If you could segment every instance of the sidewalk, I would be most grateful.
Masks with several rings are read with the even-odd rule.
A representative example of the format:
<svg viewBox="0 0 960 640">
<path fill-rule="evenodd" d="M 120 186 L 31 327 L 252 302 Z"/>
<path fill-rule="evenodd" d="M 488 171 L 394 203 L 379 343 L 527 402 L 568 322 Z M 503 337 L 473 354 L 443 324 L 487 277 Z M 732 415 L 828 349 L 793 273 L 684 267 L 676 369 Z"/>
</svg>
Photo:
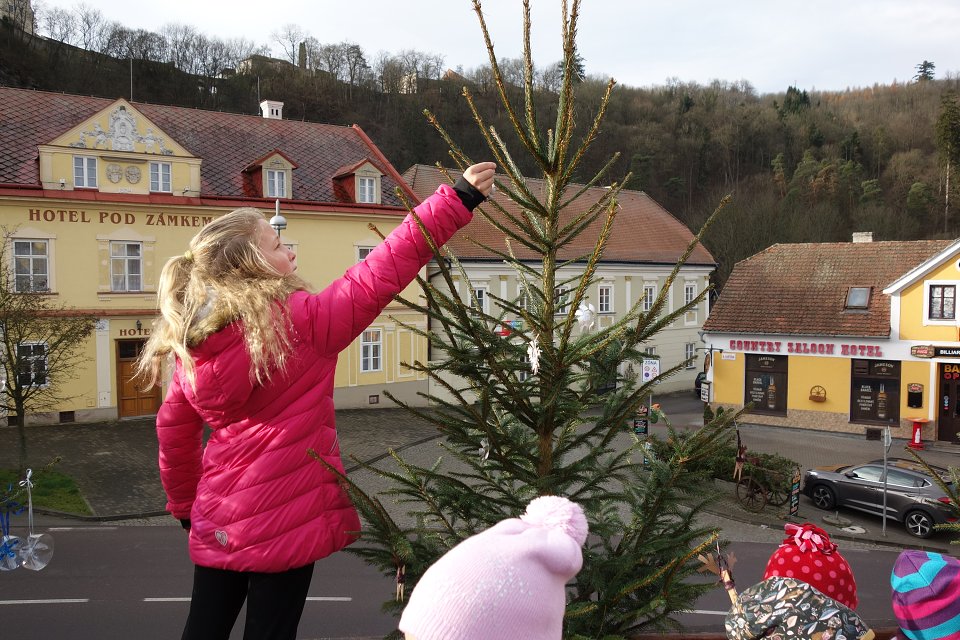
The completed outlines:
<svg viewBox="0 0 960 640">
<path fill-rule="evenodd" d="M 165 499 L 157 468 L 157 445 L 152 418 L 106 423 L 28 427 L 28 465 L 38 470 L 59 455 L 61 459 L 56 468 L 74 478 L 95 515 L 73 521 L 137 520 L 165 515 Z M 337 410 L 338 429 L 345 467 L 365 490 L 378 490 L 374 474 L 359 469 L 356 460 L 367 462 L 383 457 L 389 449 L 405 450 L 405 457 L 430 462 L 442 453 L 437 444 L 438 433 L 429 423 L 400 409 Z M 740 426 L 741 437 L 749 452 L 780 453 L 797 461 L 802 469 L 822 465 L 859 462 L 883 457 L 882 443 L 854 436 L 746 424 Z M 951 552 L 947 537 L 938 534 L 926 541 L 909 536 L 898 522 L 888 521 L 884 537 L 881 519 L 849 510 L 840 512 L 840 516 L 866 531 L 856 534 L 822 521 L 825 515 L 835 515 L 815 509 L 807 498 L 802 496 L 797 520 L 814 522 L 828 531 L 833 538 L 912 548 L 927 548 Z M 745 511 L 736 500 L 733 482 L 715 481 L 719 496 L 709 507 L 708 512 L 734 522 L 782 531 L 785 509 L 768 506 L 758 514 Z M 702 404 L 692 393 L 665 395 L 657 398 L 674 427 L 696 427 L 702 423 Z M 0 468 L 11 468 L 17 465 L 18 441 L 17 428 L 0 428 Z M 944 466 L 960 466 L 960 447 L 937 443 L 921 453 L 929 463 Z M 903 450 L 907 440 L 894 440 L 890 457 L 910 457 Z M 652 434 L 665 435 L 667 428 L 662 424 L 650 425 Z M 38 518 L 41 526 L 51 515 Z M 157 518 L 158 524 L 166 523 L 167 518 Z"/>
</svg>

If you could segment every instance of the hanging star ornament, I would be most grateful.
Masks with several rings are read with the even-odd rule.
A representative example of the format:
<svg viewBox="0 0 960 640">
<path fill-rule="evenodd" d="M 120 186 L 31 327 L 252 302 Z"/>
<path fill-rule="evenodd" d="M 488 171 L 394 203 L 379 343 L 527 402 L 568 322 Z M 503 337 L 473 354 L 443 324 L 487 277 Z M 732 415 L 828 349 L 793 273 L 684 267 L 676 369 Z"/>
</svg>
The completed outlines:
<svg viewBox="0 0 960 640">
<path fill-rule="evenodd" d="M 591 303 L 581 303 L 575 313 L 576 320 L 581 331 L 584 332 L 593 329 L 596 323 L 597 316 L 595 308 Z"/>
<path fill-rule="evenodd" d="M 530 362 L 531 370 L 534 375 L 538 374 L 539 370 L 539 361 L 541 354 L 538 341 L 538 337 L 534 336 L 532 340 L 528 345 L 527 350 L 527 355 Z"/>
</svg>

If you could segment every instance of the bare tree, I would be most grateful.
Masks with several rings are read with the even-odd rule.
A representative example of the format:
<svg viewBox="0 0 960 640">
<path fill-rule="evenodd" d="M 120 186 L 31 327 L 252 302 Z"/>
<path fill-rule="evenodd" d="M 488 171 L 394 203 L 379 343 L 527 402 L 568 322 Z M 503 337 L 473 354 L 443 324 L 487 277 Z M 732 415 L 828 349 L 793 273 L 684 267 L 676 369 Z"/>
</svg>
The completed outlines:
<svg viewBox="0 0 960 640">
<path fill-rule="evenodd" d="M 61 43 L 73 45 L 76 44 L 77 30 L 77 21 L 75 16 L 71 13 L 58 7 L 54 7 L 43 12 L 41 20 L 42 33 L 51 39 Z"/>
<path fill-rule="evenodd" d="M 105 15 L 99 10 L 82 3 L 77 5 L 75 14 L 78 31 L 78 45 L 88 51 L 99 51 L 106 36 L 107 23 Z"/>
<path fill-rule="evenodd" d="M 300 43 L 306 40 L 309 34 L 298 25 L 292 23 L 288 23 L 270 35 L 275 42 L 281 46 L 284 54 L 291 64 L 296 65 L 299 48 Z"/>
</svg>

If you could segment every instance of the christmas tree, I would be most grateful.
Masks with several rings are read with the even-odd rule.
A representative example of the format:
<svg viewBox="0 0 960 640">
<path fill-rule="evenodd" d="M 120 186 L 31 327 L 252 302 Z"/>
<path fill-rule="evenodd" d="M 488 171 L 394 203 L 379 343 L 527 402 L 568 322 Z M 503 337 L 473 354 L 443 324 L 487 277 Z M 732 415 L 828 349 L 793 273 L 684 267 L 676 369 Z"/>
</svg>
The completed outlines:
<svg viewBox="0 0 960 640">
<path fill-rule="evenodd" d="M 639 302 L 613 325 L 599 329 L 588 295 L 617 214 L 617 197 L 629 177 L 610 182 L 605 170 L 580 186 L 572 182 L 581 160 L 597 136 L 614 83 L 612 79 L 590 125 L 577 134 L 575 115 L 578 61 L 575 43 L 580 2 L 562 2 L 563 78 L 553 125 L 544 130 L 538 121 L 531 52 L 529 0 L 523 2 L 525 80 L 521 107 L 514 105 L 500 72 L 479 0 L 473 0 L 502 105 L 511 118 L 520 152 L 531 156 L 540 173 L 535 186 L 522 175 L 501 134 L 487 126 L 468 89 L 462 92 L 498 166 L 497 195 L 478 210 L 503 234 L 502 243 L 484 247 L 516 272 L 521 294 L 511 299 L 489 294 L 489 312 L 478 299 L 462 300 L 454 280 L 469 283 L 467 272 L 454 255 L 441 250 L 435 255 L 439 275 L 421 282 L 425 298 L 403 302 L 430 317 L 430 333 L 410 326 L 431 342 L 431 361 L 407 363 L 445 393 L 431 397 L 431 409 L 412 407 L 391 398 L 439 428 L 446 455 L 431 465 L 417 465 L 394 453 L 391 465 L 376 468 L 392 487 L 382 496 L 369 496 L 343 478 L 366 524 L 360 542 L 350 549 L 398 580 L 397 595 L 386 605 L 399 612 L 416 581 L 433 562 L 461 540 L 523 510 L 538 495 L 563 495 L 583 505 L 592 533 L 584 551 L 584 566 L 569 597 L 565 625 L 567 637 L 626 638 L 640 631 L 675 627 L 672 614 L 690 607 L 710 584 L 687 580 L 700 566 L 695 557 L 716 545 L 717 532 L 697 525 L 696 515 L 709 499 L 710 480 L 699 470 L 728 440 L 732 412 L 695 432 L 671 430 L 657 460 L 629 428 L 639 408 L 646 405 L 657 381 L 681 370 L 687 363 L 662 372 L 658 380 L 637 381 L 644 345 L 651 345 L 656 334 L 699 304 L 708 291 L 670 313 L 666 298 L 684 260 L 694 250 L 703 232 L 695 238 L 646 313 Z M 449 145 L 452 159 L 462 169 L 478 159 L 469 158 L 429 112 L 427 116 Z M 568 206 L 593 185 L 609 187 L 587 208 Z M 569 255 L 572 240 L 590 233 L 594 249 L 587 255 Z M 503 335 L 504 318 L 522 318 L 522 328 Z M 500 206 L 506 197 L 518 207 Z M 527 259 L 515 257 L 520 246 Z"/>
</svg>

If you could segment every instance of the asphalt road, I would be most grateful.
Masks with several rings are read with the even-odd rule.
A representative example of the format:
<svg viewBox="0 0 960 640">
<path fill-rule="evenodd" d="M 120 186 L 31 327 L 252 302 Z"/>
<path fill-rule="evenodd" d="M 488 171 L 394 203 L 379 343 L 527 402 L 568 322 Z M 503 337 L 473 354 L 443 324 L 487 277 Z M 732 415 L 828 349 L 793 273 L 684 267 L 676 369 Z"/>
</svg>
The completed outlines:
<svg viewBox="0 0 960 640">
<path fill-rule="evenodd" d="M 47 528 L 55 540 L 56 550 L 52 563 L 39 573 L 20 569 L 0 575 L 0 609 L 4 614 L 4 637 L 26 640 L 126 638 L 141 640 L 168 640 L 179 636 L 188 608 L 193 568 L 187 556 L 184 532 L 175 526 L 95 526 Z M 395 593 L 393 580 L 379 575 L 359 559 L 347 553 L 339 553 L 318 562 L 298 637 L 302 640 L 381 637 L 395 629 L 396 620 L 380 611 L 381 604 Z M 874 627 L 895 626 L 890 607 L 889 572 L 898 551 L 862 545 L 848 545 L 842 550 L 858 579 L 861 615 Z M 734 567 L 734 578 L 742 589 L 760 580 L 766 563 L 778 542 L 764 542 L 772 532 L 755 526 L 730 546 L 738 560 Z M 696 604 L 695 611 L 678 617 L 689 631 L 722 631 L 724 615 L 731 604 L 726 594 L 718 587 Z M 234 630 L 231 640 L 242 639 L 242 622 Z"/>
</svg>

